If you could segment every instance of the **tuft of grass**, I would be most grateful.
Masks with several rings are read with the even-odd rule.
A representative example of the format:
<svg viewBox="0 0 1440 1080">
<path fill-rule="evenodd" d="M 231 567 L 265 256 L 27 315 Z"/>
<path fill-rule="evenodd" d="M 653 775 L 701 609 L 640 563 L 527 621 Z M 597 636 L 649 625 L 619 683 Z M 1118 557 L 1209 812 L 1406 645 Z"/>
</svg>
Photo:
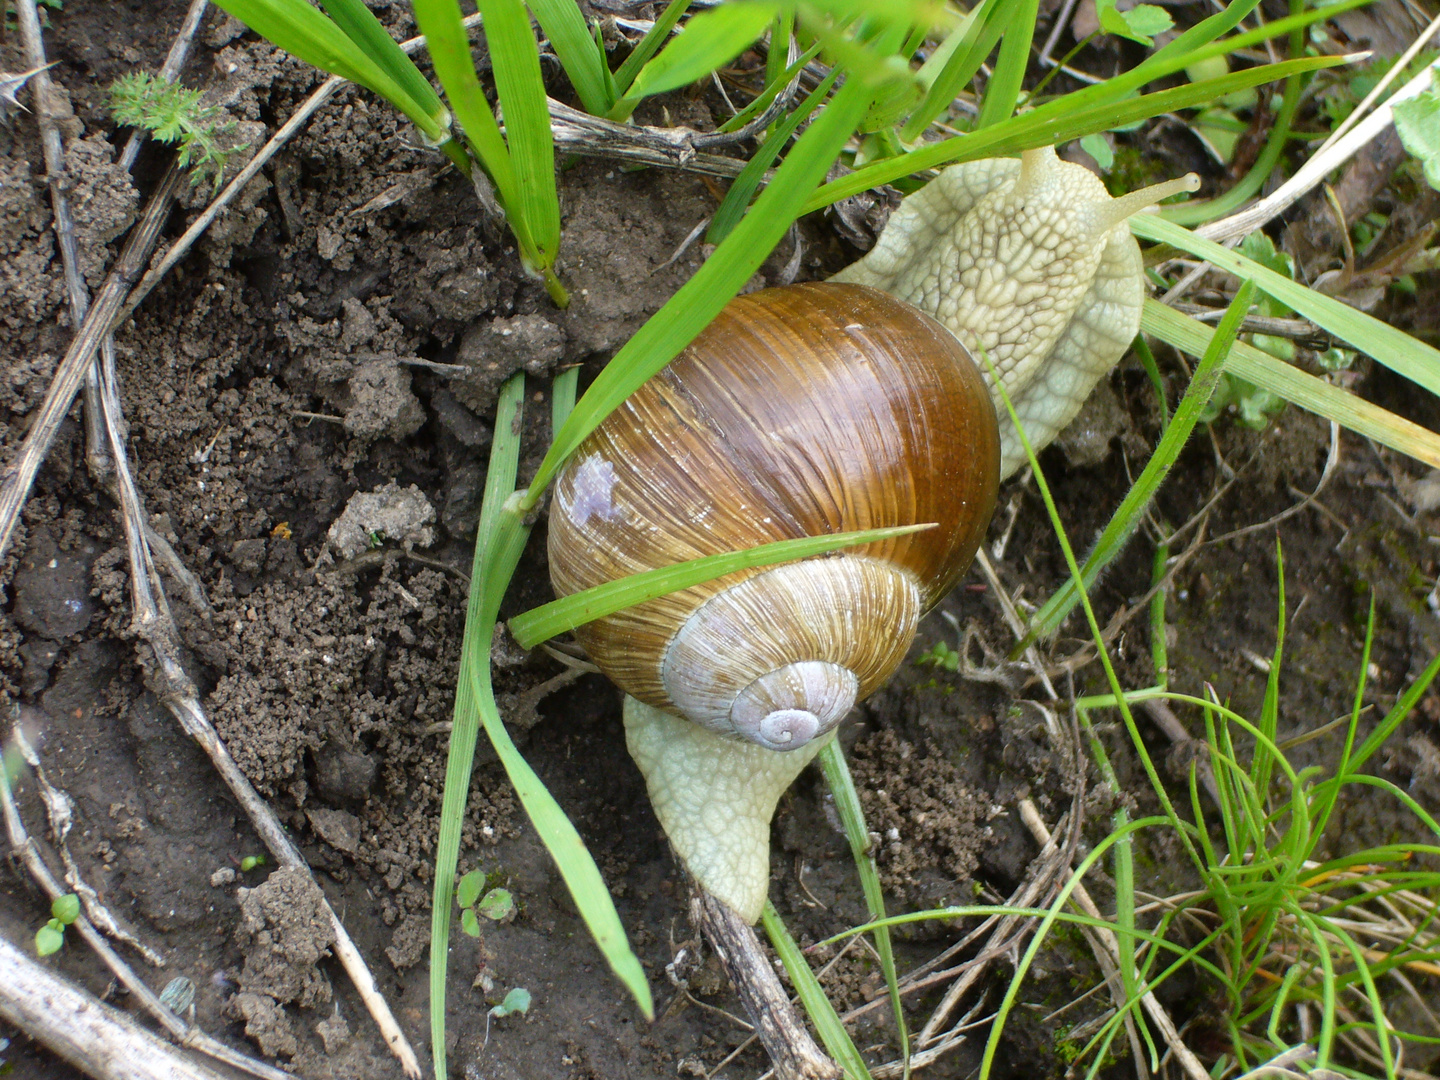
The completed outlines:
<svg viewBox="0 0 1440 1080">
<path fill-rule="evenodd" d="M 156 140 L 178 148 L 177 163 L 189 171 L 194 185 L 209 177 L 218 189 L 228 158 L 234 148 L 221 146 L 220 137 L 235 126 L 222 109 L 202 103 L 202 92 L 167 81 L 142 70 L 124 76 L 112 83 L 109 91 L 111 112 L 118 123 L 148 131 Z"/>
</svg>

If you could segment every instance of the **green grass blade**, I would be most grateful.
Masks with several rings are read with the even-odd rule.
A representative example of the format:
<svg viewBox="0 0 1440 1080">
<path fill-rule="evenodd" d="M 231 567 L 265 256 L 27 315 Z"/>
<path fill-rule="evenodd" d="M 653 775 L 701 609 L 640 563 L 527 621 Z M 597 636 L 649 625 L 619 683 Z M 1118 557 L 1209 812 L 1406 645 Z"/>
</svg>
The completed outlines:
<svg viewBox="0 0 1440 1080">
<path fill-rule="evenodd" d="M 832 71 L 813 92 L 776 127 L 734 180 L 714 216 L 706 238 L 708 242 L 718 244 L 727 236 L 743 216 L 764 174 L 798 128 L 813 112 L 829 93 L 840 73 L 837 69 Z"/>
<path fill-rule="evenodd" d="M 1003 37 L 995 68 L 987 86 L 985 95 L 976 123 L 976 130 L 1001 122 L 1013 115 L 1021 93 L 1028 66 L 1037 19 L 1039 0 L 1019 0 L 1005 5 L 1011 12 L 1009 26 Z"/>
<path fill-rule="evenodd" d="M 433 88 L 420 71 L 362 0 L 321 0 L 322 6 L 342 31 L 416 102 L 430 113 L 441 128 L 449 128 L 450 119 L 448 111 Z"/>
<path fill-rule="evenodd" d="M 1278 600 L 1275 648 L 1267 678 L 1266 689 L 1262 702 L 1260 728 L 1272 744 L 1276 737 L 1279 707 L 1279 678 L 1282 665 L 1286 620 L 1284 569 L 1283 554 L 1277 534 L 1276 549 Z M 1251 778 L 1255 789 L 1262 799 L 1269 792 L 1273 758 L 1265 743 L 1257 743 L 1251 762 Z M 1293 791 L 1298 795 L 1301 789 L 1297 786 Z"/>
<path fill-rule="evenodd" d="M 928 77 L 930 81 L 927 90 L 901 130 L 900 136 L 903 141 L 912 142 L 948 108 L 956 96 L 972 79 L 1003 33 L 1011 24 L 1012 6 L 1001 0 L 985 0 L 966 16 L 966 20 L 952 32 L 959 40 L 952 46 L 948 39 L 942 47 L 951 50 L 941 69 Z"/>
<path fill-rule="evenodd" d="M 511 633 L 522 647 L 529 649 L 551 637 L 636 604 L 709 581 L 738 570 L 798 560 L 846 548 L 885 540 L 934 527 L 928 523 L 778 541 L 716 555 L 705 556 L 627 576 L 542 605 L 508 620 Z"/>
<path fill-rule="evenodd" d="M 1339 763 L 1334 773 L 1334 783 L 1319 785 L 1312 792 L 1312 814 L 1317 820 L 1316 835 L 1323 835 L 1342 785 L 1346 782 L 1351 772 L 1351 761 L 1363 706 L 1375 629 L 1375 596 L 1372 589 L 1355 691 L 1352 702 L 1352 711 Z"/>
<path fill-rule="evenodd" d="M 632 995 L 647 1020 L 654 1019 L 654 1004 L 643 967 L 629 946 L 623 926 L 610 893 L 592 857 L 572 823 L 511 741 L 492 699 L 487 708 L 482 709 L 480 719 L 536 831 L 555 862 L 585 924 L 613 972 Z M 507 562 L 494 568 L 508 575 L 514 571 L 527 533 L 515 518 L 519 541 L 507 554 Z M 472 680 L 479 683 L 479 669 L 472 669 Z M 482 685 L 488 694 L 488 676 Z"/>
<path fill-rule="evenodd" d="M 519 455 L 519 418 L 524 398 L 524 376 L 516 375 L 503 386 L 497 408 L 494 440 L 477 536 L 446 775 L 433 894 L 430 986 L 432 1053 L 436 1076 L 445 1076 L 445 1020 L 446 974 L 454 881 L 462 827 L 479 727 L 483 726 L 543 843 L 555 860 L 580 913 L 605 958 L 647 1017 L 653 1017 L 653 1003 L 641 964 L 630 949 L 608 890 L 578 834 L 508 736 L 494 700 L 489 665 L 489 647 L 499 607 L 530 532 L 518 507 L 518 497 L 512 497 Z"/>
<path fill-rule="evenodd" d="M 445 90 L 452 109 L 464 129 L 466 140 L 495 185 L 499 199 L 521 244 L 522 253 L 534 250 L 519 214 L 520 199 L 512 159 L 493 113 L 480 85 L 474 66 L 468 39 L 456 0 L 413 0 L 412 7 L 419 28 L 426 37 L 434 68 Z"/>
<path fill-rule="evenodd" d="M 870 846 L 870 835 L 848 765 L 838 742 L 831 740 L 820 753 L 819 760 L 849 842 L 871 920 L 883 920 L 886 916 L 882 887 Z M 875 932 L 875 943 L 889 995 L 899 1043 L 899 1057 L 903 1064 L 902 1077 L 910 1074 L 910 1040 L 899 990 L 889 927 L 882 927 Z"/>
<path fill-rule="evenodd" d="M 732 132 L 741 129 L 768 108 L 777 96 L 790 85 L 800 71 L 823 50 L 823 43 L 817 41 L 800 54 L 796 61 L 771 80 L 757 97 L 717 128 L 721 132 Z"/>
<path fill-rule="evenodd" d="M 1260 289 L 1384 365 L 1435 394 L 1440 394 L 1440 350 L 1348 305 L 1310 289 L 1237 253 L 1150 214 L 1131 218 L 1131 231 L 1141 238 L 1170 245 L 1211 262 L 1216 267 L 1256 282 Z"/>
<path fill-rule="evenodd" d="M 670 0 L 665 9 L 615 73 L 614 81 L 617 92 L 622 96 L 628 91 L 636 76 L 670 35 L 674 27 L 688 8 L 690 0 Z"/>
<path fill-rule="evenodd" d="M 496 426 L 477 537 L 461 652 L 461 670 L 456 689 L 433 884 L 432 931 L 430 958 L 430 984 L 432 1057 L 436 1076 L 445 1077 L 445 1017 L 446 979 L 455 872 L 479 726 L 478 714 L 490 699 L 488 654 L 493 618 L 486 619 L 489 577 L 500 507 L 514 486 L 519 453 L 519 438 L 515 426 L 523 403 L 524 377 L 519 374 L 503 385 L 496 410 Z"/>
<path fill-rule="evenodd" d="M 877 162 L 824 185 L 806 202 L 804 213 L 817 211 L 839 200 L 925 169 L 937 168 L 949 163 L 1016 154 L 1035 147 L 1053 145 L 1091 133 L 1144 120 L 1164 113 L 1200 105 L 1225 94 L 1300 73 L 1344 64 L 1344 57 L 1315 57 L 1261 66 L 1217 78 L 1121 101 L 1114 87 L 1127 81 L 1129 76 L 1119 76 L 1089 90 L 1106 90 L 1103 94 L 1088 95 L 1088 91 L 1078 91 L 980 131 L 930 144 L 907 154 Z"/>
<path fill-rule="evenodd" d="M 537 44 L 523 0 L 478 0 L 505 122 L 505 135 L 514 169 L 517 192 L 515 203 L 507 202 L 507 210 L 522 217 L 535 249 L 535 268 L 543 273 L 552 267 L 558 250 L 560 234 L 560 215 L 554 163 L 554 147 L 544 86 L 541 74 Z M 458 26 L 459 12 L 456 6 L 455 17 Z M 574 9 L 571 0 L 563 1 Z"/>
<path fill-rule="evenodd" d="M 784 964 L 802 1004 L 827 1050 L 845 1072 L 847 1080 L 870 1080 L 870 1074 L 864 1061 L 808 964 L 771 902 L 767 900 L 762 915 L 762 924 L 778 956 Z"/>
<path fill-rule="evenodd" d="M 610 119 L 625 121 L 644 97 L 680 88 L 708 75 L 754 44 L 769 26 L 777 11 L 773 4 L 757 2 L 728 3 L 699 14 L 690 19 L 683 32 L 636 74 L 611 112 Z"/>
<path fill-rule="evenodd" d="M 806 130 L 747 215 L 690 280 L 625 344 L 587 391 L 546 456 L 525 498 L 525 508 L 531 510 L 563 461 L 605 417 L 633 391 L 678 354 L 755 272 L 796 218 L 805 199 L 825 175 L 866 110 L 874 92 L 857 79 L 847 80 L 828 106 Z"/>
<path fill-rule="evenodd" d="M 1086 560 L 1082 572 L 1083 588 L 1091 587 L 1102 571 L 1121 551 L 1144 516 L 1145 510 L 1174 464 L 1218 385 L 1222 369 L 1256 291 L 1248 281 L 1236 295 L 1210 340 L 1182 400 L 1146 466 L 1117 509 Z M 1039 638 L 1054 633 L 1080 600 L 1076 582 L 1067 581 L 1033 617 L 1029 632 L 1016 650 L 1021 653 Z"/>
<path fill-rule="evenodd" d="M 1160 213 L 1165 219 L 1184 226 L 1192 227 L 1229 214 L 1258 193 L 1278 165 L 1291 137 L 1292 124 L 1300 102 L 1303 83 L 1301 76 L 1291 76 L 1284 84 L 1282 105 L 1276 115 L 1264 147 L 1253 165 L 1239 182 L 1218 197 L 1161 208 Z M 1303 49 L 1293 49 L 1292 56 L 1303 55 Z"/>
<path fill-rule="evenodd" d="M 562 428 L 574 407 L 578 382 L 579 366 L 567 368 L 555 377 L 552 386 L 552 401 L 551 424 L 552 436 Z"/>
<path fill-rule="evenodd" d="M 585 110 L 592 115 L 603 116 L 614 103 L 605 69 L 605 57 L 592 36 L 579 7 L 573 0 L 528 0 L 529 6 L 565 71 Z M 486 24 L 487 36 L 491 32 L 488 18 Z"/>
<path fill-rule="evenodd" d="M 1268 390 L 1303 408 L 1432 466 L 1440 469 L 1440 436 L 1384 409 L 1302 371 L 1242 341 L 1235 342 L 1225 366 L 1227 371 Z M 1152 299 L 1147 299 L 1142 314 L 1141 331 L 1152 335 L 1193 356 L 1203 355 L 1214 331 L 1197 320 L 1169 308 Z"/>
<path fill-rule="evenodd" d="M 413 97 L 339 28 L 334 22 L 304 0 L 218 0 L 220 6 L 269 41 L 302 60 L 320 69 L 353 81 L 386 99 L 415 123 L 425 136 L 439 144 L 446 136 L 449 124 L 442 126 L 424 105 Z"/>
</svg>

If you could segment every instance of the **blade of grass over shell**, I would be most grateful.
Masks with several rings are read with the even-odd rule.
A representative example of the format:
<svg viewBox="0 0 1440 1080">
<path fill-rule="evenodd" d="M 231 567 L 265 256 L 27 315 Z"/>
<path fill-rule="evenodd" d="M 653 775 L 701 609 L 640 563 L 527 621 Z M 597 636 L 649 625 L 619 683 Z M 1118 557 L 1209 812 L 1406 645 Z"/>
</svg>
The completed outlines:
<svg viewBox="0 0 1440 1080">
<path fill-rule="evenodd" d="M 340 29 L 417 103 L 428 111 L 442 128 L 449 128 L 449 114 L 432 86 L 362 0 L 321 0 L 321 5 Z"/>
<path fill-rule="evenodd" d="M 707 234 L 707 242 L 717 244 L 726 237 L 742 217 L 764 174 L 798 128 L 813 112 L 829 93 L 839 74 L 838 69 L 831 71 L 815 90 L 776 127 L 734 180 L 715 214 Z"/>
<path fill-rule="evenodd" d="M 628 91 L 637 74 L 665 42 L 678 22 L 689 6 L 691 0 L 671 0 L 658 18 L 615 72 L 613 78 L 617 92 L 621 97 Z"/>
<path fill-rule="evenodd" d="M 1108 565 L 1123 550 L 1188 439 L 1217 386 L 1225 362 L 1256 292 L 1252 282 L 1246 282 L 1233 300 L 1209 342 L 1188 387 L 1144 470 L 1132 485 L 1086 559 L 1082 571 L 1083 588 L 1089 589 Z M 1077 583 L 1067 580 L 1031 619 L 1029 632 L 1011 654 L 1018 655 L 1039 639 L 1055 632 L 1079 601 Z"/>
<path fill-rule="evenodd" d="M 560 215 L 554 163 L 554 144 L 536 40 L 522 0 L 479 0 L 496 85 L 506 123 L 505 134 L 515 174 L 516 203 L 507 202 L 507 213 L 518 214 L 527 226 L 537 262 L 530 267 L 544 275 L 549 285 L 560 238 Z M 568 302 L 555 297 L 562 308 Z M 455 19 L 458 27 L 459 12 L 456 6 Z"/>
<path fill-rule="evenodd" d="M 947 110 L 954 99 L 976 74 L 1002 34 L 1009 27 L 1017 6 L 1001 0 L 985 0 L 966 16 L 966 21 L 952 32 L 960 37 L 939 71 L 934 74 L 924 95 L 901 130 L 900 137 L 904 142 L 913 142 L 936 119 Z"/>
<path fill-rule="evenodd" d="M 626 121 L 643 98 L 690 84 L 718 69 L 755 43 L 770 25 L 778 9 L 776 5 L 755 0 L 720 5 L 692 17 L 678 36 L 638 71 L 610 112 L 610 120 Z"/>
<path fill-rule="evenodd" d="M 789 933 L 773 904 L 767 899 L 762 915 L 762 924 L 776 953 L 784 965 L 792 984 L 826 1049 L 845 1072 L 847 1080 L 871 1080 L 868 1068 L 797 944 Z"/>
<path fill-rule="evenodd" d="M 614 103 L 610 90 L 610 80 L 607 76 L 605 55 L 592 36 L 579 6 L 571 0 L 528 0 L 529 6 L 564 69 L 586 112 L 602 117 Z M 487 18 L 487 37 L 491 29 Z"/>
<path fill-rule="evenodd" d="M 1014 114 L 1022 89 L 1029 62 L 1037 19 L 1039 0 L 1019 0 L 1006 5 L 1012 12 L 1008 28 L 1001 41 L 1001 45 L 993 73 L 987 85 L 983 102 L 975 126 L 977 130 L 1007 119 Z"/>
<path fill-rule="evenodd" d="M 1253 279 L 1261 290 L 1290 307 L 1296 312 L 1434 394 L 1440 394 L 1440 351 L 1381 321 L 1331 297 L 1323 295 L 1214 242 L 1202 238 L 1181 227 L 1151 215 L 1137 215 L 1130 220 L 1131 231 L 1142 239 L 1169 244 L 1245 279 Z"/>
<path fill-rule="evenodd" d="M 489 647 L 499 608 L 530 531 L 511 498 L 519 456 L 519 417 L 523 405 L 524 377 L 516 375 L 503 386 L 497 409 L 494 440 L 477 538 L 457 688 L 439 836 L 437 840 L 433 903 L 430 984 L 432 1052 L 436 1076 L 445 1076 L 445 1021 L 446 975 L 454 878 L 479 726 L 483 725 L 537 832 L 549 850 L 602 954 L 648 1018 L 653 1015 L 653 1003 L 643 969 L 629 947 L 608 890 L 578 834 L 510 740 L 495 704 L 490 680 Z"/>
<path fill-rule="evenodd" d="M 524 510 L 532 510 L 562 462 L 613 409 L 653 374 L 676 356 L 740 289 L 785 234 L 809 194 L 823 178 L 868 107 L 874 91 L 857 79 L 846 82 L 819 116 L 809 126 L 777 170 L 775 182 L 769 184 L 743 220 L 685 285 L 621 348 L 579 402 L 567 425 L 558 433 L 523 501 Z M 895 47 L 904 34 L 892 32 Z"/>
<path fill-rule="evenodd" d="M 1226 363 L 1226 370 L 1326 419 L 1408 455 L 1435 468 L 1440 468 L 1440 436 L 1349 392 L 1336 387 L 1242 341 L 1235 342 Z M 1193 356 L 1203 356 L 1215 330 L 1152 299 L 1145 300 L 1140 329 Z"/>
<path fill-rule="evenodd" d="M 700 584 L 739 570 L 804 559 L 850 547 L 882 541 L 935 527 L 930 523 L 784 540 L 664 566 L 612 581 L 542 605 L 508 620 L 511 633 L 526 650 L 551 637 L 648 600 Z"/>
<path fill-rule="evenodd" d="M 425 136 L 438 143 L 445 139 L 448 129 L 420 102 L 373 60 L 330 19 L 304 0 L 216 0 L 220 6 L 270 42 L 317 68 L 353 81 L 386 99 L 409 118 Z"/>
<path fill-rule="evenodd" d="M 852 852 L 871 920 L 880 920 L 886 917 L 882 886 L 871 850 L 870 835 L 855 786 L 843 752 L 837 741 L 830 741 L 821 751 L 818 757 Z M 898 1038 L 903 1078 L 910 1075 L 910 1039 L 900 995 L 889 928 L 885 927 L 875 931 L 875 944 L 885 978 Z"/>
<path fill-rule="evenodd" d="M 821 187 L 805 204 L 804 213 L 814 212 L 845 198 L 914 173 L 952 163 L 1016 154 L 1030 148 L 1053 145 L 1097 131 L 1145 120 L 1171 111 L 1197 106 L 1229 93 L 1304 72 L 1345 64 L 1349 57 L 1313 57 L 1263 66 L 1130 99 L 1111 89 L 1128 78 L 1123 75 L 1056 100 L 982 130 L 930 144 L 909 153 L 868 165 Z"/>
</svg>

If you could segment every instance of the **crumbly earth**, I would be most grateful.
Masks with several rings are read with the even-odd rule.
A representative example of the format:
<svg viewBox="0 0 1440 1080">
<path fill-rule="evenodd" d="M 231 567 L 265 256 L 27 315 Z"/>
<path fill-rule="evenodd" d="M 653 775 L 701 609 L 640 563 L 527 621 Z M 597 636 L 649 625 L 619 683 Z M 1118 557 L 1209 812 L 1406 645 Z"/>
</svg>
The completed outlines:
<svg viewBox="0 0 1440 1080">
<path fill-rule="evenodd" d="M 548 376 L 579 363 L 585 381 L 702 262 L 703 244 L 670 258 L 717 201 L 696 176 L 583 160 L 563 164 L 563 276 L 576 302 L 562 313 L 520 272 L 504 232 L 388 107 L 353 89 L 339 94 L 259 176 L 117 335 L 117 361 L 135 471 L 152 527 L 198 578 L 201 597 L 164 572 L 188 670 L 231 753 L 298 842 L 422 1058 L 427 1058 L 430 872 L 473 540 L 497 386 L 515 370 L 529 374 L 521 472 L 534 469 L 548 437 Z M 195 1020 L 210 1032 L 317 1078 L 400 1076 L 337 962 L 312 887 L 267 862 L 245 816 L 155 695 L 130 620 L 128 565 L 113 501 L 88 473 L 79 409 L 65 421 L 0 569 L 0 689 L 38 744 L 52 780 L 76 801 L 69 852 L 120 921 L 167 959 L 163 971 L 133 960 L 155 988 L 182 974 L 195 985 Z M 541 699 L 531 692 L 561 669 L 500 641 L 495 680 L 518 743 L 593 851 L 656 993 L 661 1018 L 648 1025 L 610 976 L 492 753 L 482 747 L 464 821 L 461 862 L 515 894 L 518 917 L 451 943 L 448 1038 L 455 1075 L 469 1077 L 705 1076 L 746 1039 L 741 1028 L 687 999 L 738 1011 L 711 956 L 694 953 L 684 885 L 624 750 L 617 692 L 591 675 Z M 1257 709 L 1274 645 L 1277 534 L 1284 548 L 1288 612 L 1281 735 L 1305 732 L 1349 710 L 1370 596 L 1377 608 L 1366 703 L 1379 715 L 1440 647 L 1434 604 L 1440 512 L 1419 467 L 1347 435 L 1320 500 L 1275 525 L 1237 534 L 1284 511 L 1319 483 L 1330 440 L 1325 425 L 1292 409 L 1259 434 L 1222 420 L 1183 455 L 1156 504 L 1156 520 L 1186 522 L 1232 474 L 1237 478 L 1206 524 L 1209 541 L 1177 573 L 1166 610 L 1171 682 L 1194 693 L 1209 682 L 1243 712 Z M 976 574 L 923 622 L 913 661 L 843 730 L 892 911 L 1012 892 L 1037 850 L 1016 809 L 1027 796 L 1053 826 L 1078 794 L 1096 838 L 1113 806 L 1050 734 L 1069 725 L 1003 660 L 1009 633 Z M 121 73 L 160 65 L 183 3 L 74 0 L 49 13 L 48 49 L 73 114 L 63 122 L 83 272 L 93 288 L 164 163 L 144 153 L 132 181 L 109 164 L 117 141 L 103 89 Z M 34 116 L 19 113 L 0 134 L 0 454 L 15 453 L 71 334 Z M 774 829 L 771 897 L 803 945 L 867 918 L 846 842 L 813 771 L 782 800 Z M 1056 447 L 1043 458 L 1070 535 L 1080 542 L 1100 529 L 1158 434 L 1149 380 L 1123 367 L 1073 459 Z M 262 138 L 318 84 L 316 75 L 212 12 L 185 75 L 234 116 L 236 142 Z M 1064 1073 L 1064 1027 L 1042 1018 L 1097 978 L 1088 954 L 1060 938 L 1025 989 L 1000 1057 L 1039 1077 Z M 1050 593 L 1065 573 L 1035 487 L 1017 480 L 1004 490 L 989 544 L 1000 578 L 1027 603 Z M 1375 767 L 1424 803 L 1440 801 L 1440 697 L 1428 698 Z M 853 219 L 805 221 L 801 278 L 822 277 L 855 256 Z M 1101 622 L 1145 594 L 1152 552 L 1139 539 L 1094 590 Z M 45 905 L 14 863 L 0 870 L 0 933 L 24 941 L 46 917 Z M 1357 845 L 1409 834 L 1392 805 L 1358 796 L 1340 804 L 1336 834 Z M 826 987 L 842 1009 L 884 996 L 874 958 L 856 948 L 826 969 Z M 1351 381 L 1379 402 L 1434 428 L 1440 415 L 1392 375 L 1362 368 Z M 1145 615 L 1125 623 L 1113 650 L 1125 686 L 1154 682 Z M 541 526 L 522 562 L 504 615 L 549 599 Z M 956 925 L 920 923 L 895 936 L 901 967 L 927 961 L 956 938 Z M 14 1076 L 70 1080 L 74 1070 L 6 1028 Z M 1143 837 L 1136 858 L 1147 891 L 1183 886 L 1174 851 Z M 1132 802 L 1146 812 L 1154 801 L 1121 729 L 1100 728 Z M 682 92 L 640 115 L 711 127 L 724 103 Z M 329 539 L 354 495 L 379 492 L 396 525 L 361 520 L 343 548 Z M 1419 297 L 1378 313 L 1413 332 L 1434 334 L 1435 286 L 1422 278 Z M 99 995 L 109 976 L 73 941 L 51 962 Z M 1177 981 L 1161 996 L 1183 1021 L 1212 1007 L 1208 987 Z M 969 677 L 918 661 L 939 642 L 958 649 L 967 630 Z M 534 996 L 529 1014 L 487 1023 L 486 1008 L 520 985 Z M 861 1022 L 859 1045 L 889 1053 L 895 1036 L 880 1008 Z M 969 1076 L 979 1048 L 968 1043 L 928 1070 L 929 1077 Z M 20 773 L 21 808 L 32 832 L 45 834 L 33 781 Z M 1046 652 L 1060 660 L 1082 649 L 1083 627 L 1074 619 Z M 1297 748 L 1300 765 L 1333 763 L 1333 737 Z M 752 1045 L 720 1073 L 753 1077 L 766 1066 Z M 165 233 L 172 240 L 208 195 L 189 191 Z M 779 282 L 791 252 L 785 244 L 751 286 Z M 1173 777 L 1184 772 L 1157 731 L 1142 732 Z M 405 4 L 374 5 L 398 33 L 412 31 Z M 11 34 L 0 40 L 0 70 L 24 69 Z M 1098 668 L 1075 664 L 1076 692 L 1100 689 Z M 1182 146 L 1163 165 L 1166 176 L 1195 166 Z M 920 1023 L 943 989 L 906 1003 Z M 1172 402 L 1184 374 L 1162 354 Z"/>
</svg>

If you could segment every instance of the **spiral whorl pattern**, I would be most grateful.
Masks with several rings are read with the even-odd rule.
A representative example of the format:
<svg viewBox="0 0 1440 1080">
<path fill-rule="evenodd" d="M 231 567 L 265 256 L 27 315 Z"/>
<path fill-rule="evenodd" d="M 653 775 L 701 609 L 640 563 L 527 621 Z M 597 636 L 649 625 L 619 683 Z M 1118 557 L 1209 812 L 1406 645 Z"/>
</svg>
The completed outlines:
<svg viewBox="0 0 1440 1080">
<path fill-rule="evenodd" d="M 786 751 L 796 749 L 839 724 L 855 703 L 859 685 L 854 673 L 834 663 L 812 660 L 790 664 L 759 677 L 738 693 L 729 713 L 736 734 L 768 749 Z"/>
</svg>

